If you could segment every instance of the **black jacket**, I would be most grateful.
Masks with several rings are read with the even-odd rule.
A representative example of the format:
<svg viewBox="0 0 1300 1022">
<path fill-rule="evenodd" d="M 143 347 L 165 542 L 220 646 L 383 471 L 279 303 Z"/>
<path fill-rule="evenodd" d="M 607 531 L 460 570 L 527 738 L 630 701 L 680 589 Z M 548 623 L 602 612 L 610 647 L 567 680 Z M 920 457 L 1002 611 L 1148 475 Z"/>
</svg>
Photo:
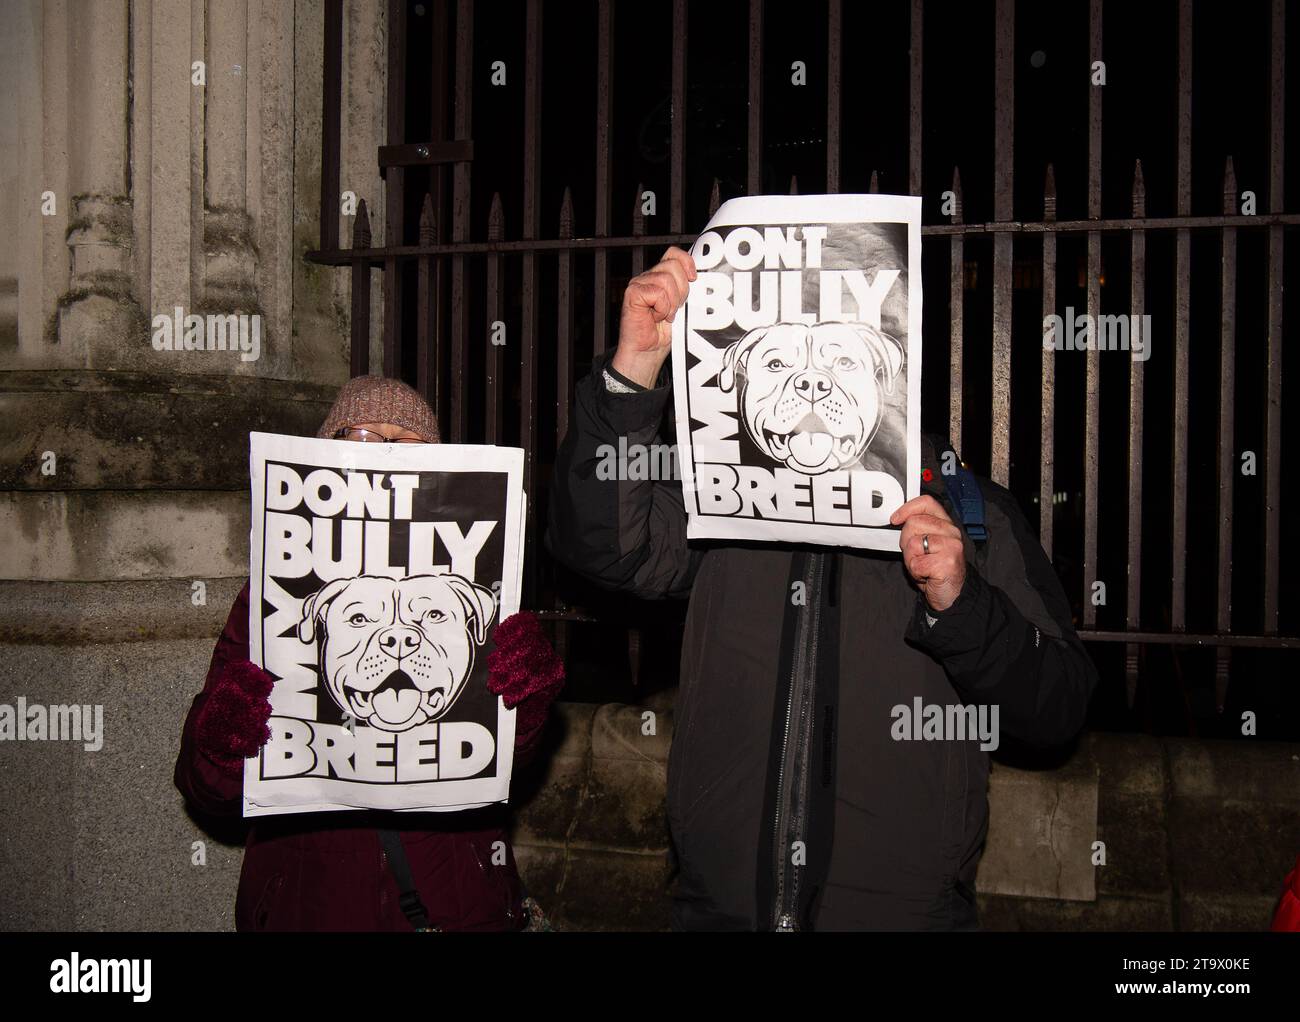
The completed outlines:
<svg viewBox="0 0 1300 1022">
<path fill-rule="evenodd" d="M 1054 571 L 1009 492 L 982 479 L 989 539 L 977 549 L 967 538 L 968 574 L 961 595 L 931 626 L 899 556 L 817 546 L 688 544 L 680 483 L 672 480 L 604 480 L 597 475 L 605 445 L 663 443 L 659 430 L 671 392 L 667 385 L 634 393 L 609 393 L 599 363 L 578 386 L 570 428 L 559 452 L 547 543 L 557 559 L 600 584 L 648 598 L 690 595 L 668 776 L 668 815 L 679 866 L 673 925 L 687 929 L 950 929 L 975 927 L 974 876 L 987 829 L 988 754 L 978 740 L 897 740 L 898 707 L 997 705 L 1001 733 L 1034 745 L 1065 744 L 1079 732 L 1096 679 L 1095 670 L 1072 626 L 1068 606 Z M 922 487 L 948 505 L 933 449 L 926 443 L 922 458 L 936 480 Z"/>
</svg>

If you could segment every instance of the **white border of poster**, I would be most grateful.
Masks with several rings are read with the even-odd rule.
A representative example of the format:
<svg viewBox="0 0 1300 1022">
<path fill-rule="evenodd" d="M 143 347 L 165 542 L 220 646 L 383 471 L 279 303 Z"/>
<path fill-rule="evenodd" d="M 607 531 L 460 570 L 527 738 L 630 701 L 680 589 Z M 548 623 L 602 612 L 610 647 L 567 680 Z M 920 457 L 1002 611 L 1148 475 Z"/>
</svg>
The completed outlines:
<svg viewBox="0 0 1300 1022">
<path fill-rule="evenodd" d="M 905 371 L 906 375 L 906 475 L 902 488 L 904 501 L 920 494 L 920 426 L 922 327 L 920 197 L 848 194 L 815 196 L 760 196 L 735 198 L 721 205 L 701 236 L 718 227 L 841 224 L 904 224 L 907 234 Z M 677 434 L 685 506 L 688 514 L 688 538 L 809 543 L 898 552 L 898 530 L 894 527 L 773 520 L 766 517 L 702 513 L 696 485 L 695 456 L 692 440 L 687 354 L 691 297 L 672 323 L 672 355 Z M 691 284 L 691 296 L 702 296 L 699 279 Z M 739 410 L 735 414 L 737 436 L 743 429 Z M 691 249 L 693 257 L 701 251 L 699 239 Z M 889 507 L 882 512 L 886 518 L 895 508 Z"/>
<path fill-rule="evenodd" d="M 250 526 L 250 660 L 264 666 L 264 644 L 259 616 L 263 596 L 264 522 L 266 507 L 265 469 L 267 460 L 337 469 L 347 466 L 365 470 L 435 472 L 499 472 L 507 476 L 501 588 L 492 627 L 518 611 L 523 574 L 523 535 L 526 498 L 522 488 L 524 452 L 516 448 L 470 445 L 371 444 L 250 432 L 250 475 L 253 511 Z M 244 817 L 369 809 L 442 812 L 474 808 L 508 800 L 515 736 L 515 710 L 507 710 L 497 697 L 495 768 L 492 777 L 384 785 L 333 778 L 307 777 L 274 782 L 274 792 L 258 776 L 259 756 L 245 762 L 243 808 Z M 326 788 L 332 801 L 315 800 L 306 792 Z M 370 468 L 379 461 L 383 469 Z"/>
</svg>

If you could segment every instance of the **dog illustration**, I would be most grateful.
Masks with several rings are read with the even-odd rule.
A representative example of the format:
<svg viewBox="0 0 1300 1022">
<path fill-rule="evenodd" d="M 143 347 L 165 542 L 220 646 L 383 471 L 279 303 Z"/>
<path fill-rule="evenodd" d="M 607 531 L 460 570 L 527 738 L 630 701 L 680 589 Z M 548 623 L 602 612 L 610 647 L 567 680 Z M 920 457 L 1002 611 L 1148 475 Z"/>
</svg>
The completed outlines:
<svg viewBox="0 0 1300 1022">
<path fill-rule="evenodd" d="M 882 412 L 881 388 L 891 394 L 904 360 L 903 346 L 893 337 L 864 323 L 824 322 L 814 324 L 778 323 L 749 331 L 725 351 L 718 386 L 728 393 L 739 383 L 739 404 L 746 431 L 762 452 L 789 468 L 810 476 L 854 465 L 862 456 L 879 428 Z"/>
<path fill-rule="evenodd" d="M 493 591 L 455 574 L 427 574 L 399 579 L 366 575 L 331 581 L 305 601 L 297 635 L 304 642 L 319 641 L 321 674 L 332 697 L 342 711 L 380 730 L 401 732 L 442 716 L 456 700 L 472 670 L 476 648 L 484 643 L 496 609 Z"/>
</svg>

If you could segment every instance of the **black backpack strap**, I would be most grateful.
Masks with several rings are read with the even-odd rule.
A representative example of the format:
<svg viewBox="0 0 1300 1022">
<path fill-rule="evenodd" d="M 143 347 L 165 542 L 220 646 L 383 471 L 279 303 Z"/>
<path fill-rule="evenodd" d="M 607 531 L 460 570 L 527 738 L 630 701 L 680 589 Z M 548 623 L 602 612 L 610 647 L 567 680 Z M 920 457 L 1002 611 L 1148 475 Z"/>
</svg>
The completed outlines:
<svg viewBox="0 0 1300 1022">
<path fill-rule="evenodd" d="M 399 904 L 403 912 L 416 931 L 427 931 L 432 930 L 427 912 L 414 882 L 410 867 L 399 832 L 387 829 L 378 829 L 378 835 L 400 892 Z"/>
<path fill-rule="evenodd" d="M 977 546 L 986 542 L 988 537 L 985 519 L 985 508 L 983 495 L 975 476 L 953 454 L 955 469 L 951 474 L 941 471 L 949 497 L 960 518 L 963 527 L 966 533 Z"/>
</svg>

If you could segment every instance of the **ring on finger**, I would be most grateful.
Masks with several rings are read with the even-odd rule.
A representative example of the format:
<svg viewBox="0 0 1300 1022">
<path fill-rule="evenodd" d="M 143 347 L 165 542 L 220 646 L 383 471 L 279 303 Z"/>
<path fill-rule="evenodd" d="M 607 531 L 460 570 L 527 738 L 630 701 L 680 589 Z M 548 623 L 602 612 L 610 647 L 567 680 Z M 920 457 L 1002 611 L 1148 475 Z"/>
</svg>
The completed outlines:
<svg viewBox="0 0 1300 1022">
<path fill-rule="evenodd" d="M 928 534 L 922 536 L 922 545 L 924 553 L 928 555 L 930 551 L 929 539 Z"/>
</svg>

